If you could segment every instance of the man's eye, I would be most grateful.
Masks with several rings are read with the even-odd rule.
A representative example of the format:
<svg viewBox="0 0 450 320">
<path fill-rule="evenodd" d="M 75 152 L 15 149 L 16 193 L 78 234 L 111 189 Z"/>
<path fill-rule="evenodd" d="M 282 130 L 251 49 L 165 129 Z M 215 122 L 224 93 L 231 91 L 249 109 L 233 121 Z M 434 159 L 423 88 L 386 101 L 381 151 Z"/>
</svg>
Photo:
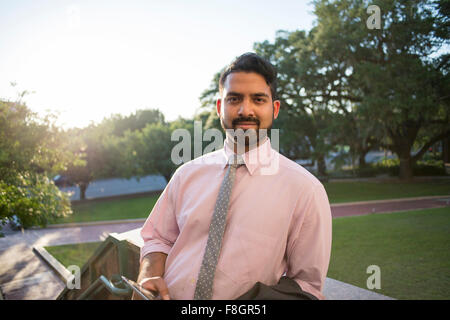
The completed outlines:
<svg viewBox="0 0 450 320">
<path fill-rule="evenodd" d="M 228 102 L 233 103 L 238 102 L 238 98 L 236 97 L 229 97 L 227 100 Z"/>
<path fill-rule="evenodd" d="M 265 103 L 265 99 L 261 98 L 257 98 L 254 100 L 258 103 Z"/>
</svg>

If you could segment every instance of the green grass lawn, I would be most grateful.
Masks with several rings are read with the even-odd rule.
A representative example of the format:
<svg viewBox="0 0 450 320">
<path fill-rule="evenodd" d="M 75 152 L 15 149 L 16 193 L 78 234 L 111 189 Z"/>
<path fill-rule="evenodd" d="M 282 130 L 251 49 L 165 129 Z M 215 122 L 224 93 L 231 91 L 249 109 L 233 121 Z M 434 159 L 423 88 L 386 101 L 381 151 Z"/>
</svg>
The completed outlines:
<svg viewBox="0 0 450 320">
<path fill-rule="evenodd" d="M 398 183 L 360 182 L 332 182 L 323 184 L 327 191 L 330 202 L 335 203 L 375 200 L 440 195 L 450 195 L 450 184 L 449 180 L 438 180 L 430 182 L 422 183 L 417 182 L 411 183 Z M 147 218 L 151 210 L 158 199 L 159 195 L 146 197 L 130 199 L 120 199 L 101 202 L 89 202 L 73 205 L 73 215 L 57 220 L 53 223 L 87 222 L 111 220 Z"/>
<path fill-rule="evenodd" d="M 102 242 L 90 242 L 86 243 L 73 244 L 65 245 L 53 246 L 43 247 L 61 263 L 66 267 L 73 265 L 77 265 L 81 269 L 95 251 L 99 246 Z"/>
<path fill-rule="evenodd" d="M 375 265 L 380 266 L 381 276 L 381 289 L 373 291 L 398 299 L 450 299 L 450 208 L 438 208 L 432 209 L 413 211 L 338 218 L 333 219 L 333 239 L 331 259 L 329 268 L 328 277 L 352 284 L 362 288 L 367 288 L 366 283 L 369 276 L 366 272 L 368 266 Z M 82 266 L 94 252 L 99 243 L 80 244 L 46 247 L 48 251 L 65 266 L 72 265 Z"/>
<path fill-rule="evenodd" d="M 328 194 L 331 203 L 339 203 L 377 200 L 392 199 L 414 197 L 442 195 L 450 195 L 450 180 L 446 179 L 444 180 L 435 180 L 427 182 L 412 182 L 408 183 L 400 182 L 355 182 L 351 181 L 347 182 L 335 182 L 323 183 Z"/>
<path fill-rule="evenodd" d="M 399 299 L 450 299 L 450 211 L 449 207 L 405 212 L 337 218 L 333 219 L 333 239 L 331 260 L 328 275 L 329 277 L 367 289 L 367 280 L 370 275 L 366 273 L 367 267 L 371 265 L 379 265 L 381 272 L 381 289 L 373 291 Z"/>
<path fill-rule="evenodd" d="M 154 196 L 130 199 L 121 199 L 98 202 L 89 202 L 77 204 L 72 206 L 73 214 L 64 218 L 58 219 L 54 222 L 55 224 L 77 222 L 87 222 L 111 220 L 147 218 L 151 210 L 155 204 L 159 196 L 160 195 L 152 195 Z"/>
</svg>

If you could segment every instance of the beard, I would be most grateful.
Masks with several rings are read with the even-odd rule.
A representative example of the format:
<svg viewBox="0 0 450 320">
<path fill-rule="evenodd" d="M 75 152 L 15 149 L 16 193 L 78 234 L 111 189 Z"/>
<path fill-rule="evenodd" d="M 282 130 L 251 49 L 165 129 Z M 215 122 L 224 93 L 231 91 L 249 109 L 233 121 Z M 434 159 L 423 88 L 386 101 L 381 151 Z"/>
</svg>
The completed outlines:
<svg viewBox="0 0 450 320">
<path fill-rule="evenodd" d="M 219 117 L 220 121 L 222 127 L 226 133 L 227 138 L 230 138 L 238 147 L 252 148 L 256 146 L 267 137 L 267 133 L 272 127 L 274 118 L 272 114 L 272 120 L 270 124 L 267 128 L 260 129 L 260 120 L 255 117 L 239 117 L 232 120 L 231 125 L 226 124 L 223 117 Z M 237 128 L 238 124 L 243 122 L 248 123 L 253 123 L 256 125 L 256 129 L 247 129 Z"/>
</svg>

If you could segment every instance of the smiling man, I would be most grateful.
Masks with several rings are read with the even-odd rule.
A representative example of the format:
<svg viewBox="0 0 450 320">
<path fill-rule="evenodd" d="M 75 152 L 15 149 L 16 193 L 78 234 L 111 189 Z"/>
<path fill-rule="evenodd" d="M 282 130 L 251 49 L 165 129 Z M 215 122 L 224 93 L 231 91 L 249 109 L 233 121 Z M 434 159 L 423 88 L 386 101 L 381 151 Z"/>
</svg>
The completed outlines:
<svg viewBox="0 0 450 320">
<path fill-rule="evenodd" d="M 245 142 L 245 152 L 247 152 L 267 136 L 267 131 L 272 128 L 273 120 L 278 117 L 280 106 L 280 101 L 274 99 L 276 92 L 276 72 L 258 60 L 253 60 L 256 63 L 260 62 L 260 65 L 249 66 L 239 68 L 240 72 L 233 72 L 237 67 L 233 64 L 222 74 L 219 83 L 219 88 L 222 98 L 217 100 L 217 111 L 223 128 L 227 134 L 227 138 L 234 142 L 234 149 L 235 153 L 242 153 L 238 148 L 240 135 L 244 136 Z M 260 73 L 252 72 L 251 67 L 259 68 Z"/>
<path fill-rule="evenodd" d="M 216 105 L 222 126 L 227 133 L 223 149 L 212 152 L 187 163 L 178 168 L 154 207 L 141 232 L 144 244 L 141 250 L 141 266 L 137 281 L 145 288 L 159 293 L 165 299 L 323 299 L 322 290 L 329 264 L 331 245 L 331 214 L 327 195 L 321 183 L 304 168 L 283 156 L 273 149 L 267 133 L 280 111 L 280 102 L 276 98 L 276 71 L 269 62 L 253 53 L 247 53 L 237 58 L 222 74 L 219 82 L 220 96 Z M 268 165 L 276 163 L 275 170 L 266 170 Z"/>
</svg>

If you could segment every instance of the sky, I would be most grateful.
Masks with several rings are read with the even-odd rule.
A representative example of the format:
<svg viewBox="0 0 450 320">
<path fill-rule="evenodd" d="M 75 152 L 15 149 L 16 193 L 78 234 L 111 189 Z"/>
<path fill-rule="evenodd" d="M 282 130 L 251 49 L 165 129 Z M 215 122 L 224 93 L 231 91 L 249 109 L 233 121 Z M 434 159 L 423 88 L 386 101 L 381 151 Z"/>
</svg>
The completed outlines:
<svg viewBox="0 0 450 320">
<path fill-rule="evenodd" d="M 29 108 L 41 115 L 52 113 L 57 115 L 57 124 L 64 128 L 85 126 L 92 122 L 98 122 L 112 114 L 128 115 L 139 109 L 156 108 L 162 111 L 168 121 L 181 117 L 189 118 L 194 116 L 200 105 L 199 98 L 202 92 L 210 86 L 213 76 L 236 57 L 245 52 L 253 51 L 253 43 L 266 40 L 273 41 L 278 30 L 310 30 L 314 22 L 313 8 L 309 0 L 298 0 L 258 1 L 254 0 L 204 1 L 151 0 L 105 1 L 96 0 L 84 1 L 46 0 L 0 0 L 0 98 L 15 100 L 18 93 L 25 90 L 32 92 L 23 98 Z"/>
</svg>

